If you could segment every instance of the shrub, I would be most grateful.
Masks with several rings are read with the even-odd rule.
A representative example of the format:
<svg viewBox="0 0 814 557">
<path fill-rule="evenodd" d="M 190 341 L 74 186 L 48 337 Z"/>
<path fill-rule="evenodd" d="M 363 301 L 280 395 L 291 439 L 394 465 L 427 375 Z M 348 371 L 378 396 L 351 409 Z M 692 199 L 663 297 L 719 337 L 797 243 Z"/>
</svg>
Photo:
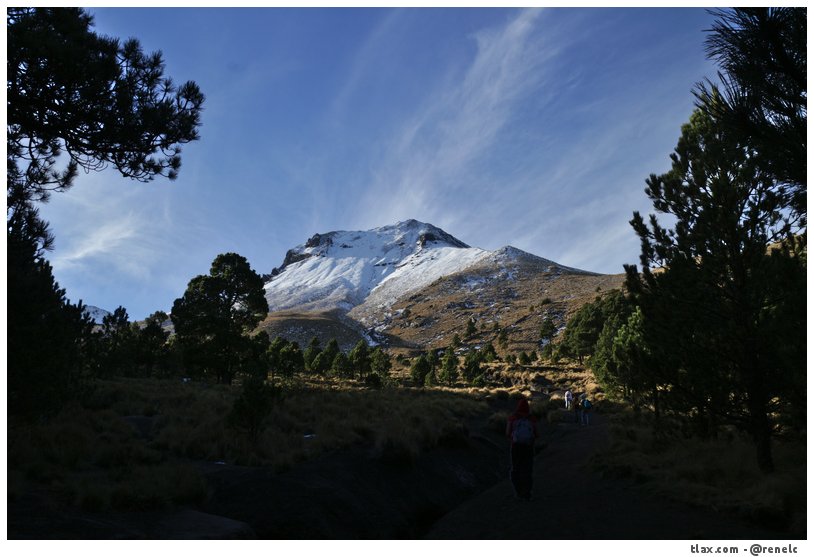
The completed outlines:
<svg viewBox="0 0 814 557">
<path fill-rule="evenodd" d="M 381 389 L 383 385 L 382 376 L 377 372 L 373 372 L 364 377 L 364 383 L 366 387 L 373 389 Z"/>
<path fill-rule="evenodd" d="M 227 420 L 230 426 L 245 431 L 248 435 L 251 442 L 255 443 L 263 428 L 265 419 L 270 413 L 272 409 L 276 392 L 274 388 L 263 381 L 255 378 L 251 378 L 245 381 L 241 394 L 235 401 Z"/>
</svg>

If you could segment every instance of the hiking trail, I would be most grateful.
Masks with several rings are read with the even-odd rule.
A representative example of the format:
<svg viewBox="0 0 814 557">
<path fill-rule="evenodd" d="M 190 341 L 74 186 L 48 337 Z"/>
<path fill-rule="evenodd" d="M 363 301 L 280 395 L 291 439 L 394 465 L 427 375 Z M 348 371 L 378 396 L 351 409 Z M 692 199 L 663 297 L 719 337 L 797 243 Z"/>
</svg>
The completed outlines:
<svg viewBox="0 0 814 557">
<path fill-rule="evenodd" d="M 633 480 L 603 477 L 588 466 L 589 457 L 609 444 L 608 419 L 595 410 L 591 413 L 589 426 L 581 426 L 573 422 L 572 413 L 567 414 L 565 423 L 543 424 L 535 458 L 533 495 L 531 501 L 516 500 L 506 467 L 505 479 L 480 494 L 470 498 L 435 522 L 424 536 L 429 539 L 572 539 L 576 540 L 643 539 L 659 540 L 682 539 L 780 539 L 783 533 L 768 531 L 705 508 L 697 508 L 638 490 Z M 505 451 L 510 451 L 507 440 Z"/>
</svg>

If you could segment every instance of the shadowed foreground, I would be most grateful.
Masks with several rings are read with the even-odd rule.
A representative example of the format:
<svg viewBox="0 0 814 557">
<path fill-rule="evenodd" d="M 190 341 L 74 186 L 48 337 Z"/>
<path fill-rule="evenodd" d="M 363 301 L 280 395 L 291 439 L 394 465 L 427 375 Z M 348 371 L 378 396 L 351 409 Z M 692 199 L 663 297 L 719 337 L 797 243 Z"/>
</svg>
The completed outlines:
<svg viewBox="0 0 814 557">
<path fill-rule="evenodd" d="M 692 507 L 638 491 L 633 481 L 603 477 L 585 466 L 591 454 L 608 443 L 608 428 L 602 416 L 594 413 L 590 427 L 581 427 L 571 423 L 559 423 L 543 433 L 543 449 L 538 452 L 535 463 L 533 501 L 526 502 L 515 499 L 511 484 L 507 479 L 461 505 L 435 523 L 426 536 L 431 539 L 750 539 L 777 539 L 785 536 L 748 525 L 710 510 Z"/>
</svg>

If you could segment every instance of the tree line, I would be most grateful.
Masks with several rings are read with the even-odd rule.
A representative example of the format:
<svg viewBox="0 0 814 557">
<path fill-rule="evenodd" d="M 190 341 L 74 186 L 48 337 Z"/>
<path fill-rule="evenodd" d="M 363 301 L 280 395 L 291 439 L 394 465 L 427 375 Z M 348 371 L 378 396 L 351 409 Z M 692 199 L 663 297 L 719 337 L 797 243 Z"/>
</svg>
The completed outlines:
<svg viewBox="0 0 814 557">
<path fill-rule="evenodd" d="M 11 8 L 7 9 L 7 219 L 8 411 L 11 416 L 46 417 L 79 391 L 95 346 L 92 334 L 93 325 L 85 315 L 82 302 L 72 304 L 54 278 L 46 253 L 53 248 L 55 237 L 39 213 L 38 204 L 46 202 L 53 192 L 65 191 L 73 185 L 80 169 L 90 172 L 112 166 L 123 176 L 143 183 L 159 176 L 174 179 L 180 170 L 182 146 L 197 139 L 204 96 L 192 80 L 179 85 L 164 75 L 164 63 L 161 53 L 144 54 L 137 39 L 122 41 L 93 32 L 93 17 L 80 8 Z"/>
</svg>

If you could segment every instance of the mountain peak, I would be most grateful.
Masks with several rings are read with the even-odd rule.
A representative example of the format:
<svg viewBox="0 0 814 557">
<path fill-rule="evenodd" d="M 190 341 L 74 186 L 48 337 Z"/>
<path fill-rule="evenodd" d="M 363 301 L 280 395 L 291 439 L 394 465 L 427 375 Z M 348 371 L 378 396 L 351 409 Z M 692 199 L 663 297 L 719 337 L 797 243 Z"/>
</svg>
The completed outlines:
<svg viewBox="0 0 814 557">
<path fill-rule="evenodd" d="M 412 219 L 364 231 L 336 231 L 314 234 L 305 243 L 288 250 L 281 267 L 274 269 L 270 280 L 266 285 L 266 295 L 272 311 L 303 306 L 308 309 L 338 308 L 348 310 L 365 300 L 371 292 L 394 275 L 405 274 L 403 267 L 420 268 L 425 272 L 445 261 L 444 269 L 450 265 L 457 270 L 459 263 L 486 252 L 469 246 L 436 226 Z M 418 285 L 424 283 L 420 276 L 414 283 Z"/>
<path fill-rule="evenodd" d="M 304 243 L 289 250 L 281 267 L 273 270 L 271 279 L 264 285 L 271 312 L 295 308 L 306 310 L 340 309 L 346 312 L 363 303 L 367 306 L 390 307 L 397 300 L 430 284 L 440 278 L 462 272 L 468 269 L 486 264 L 505 264 L 519 260 L 533 261 L 537 265 L 560 267 L 555 263 L 508 246 L 492 252 L 471 247 L 443 230 L 431 224 L 411 219 L 365 231 L 336 231 L 315 234 Z"/>
</svg>

